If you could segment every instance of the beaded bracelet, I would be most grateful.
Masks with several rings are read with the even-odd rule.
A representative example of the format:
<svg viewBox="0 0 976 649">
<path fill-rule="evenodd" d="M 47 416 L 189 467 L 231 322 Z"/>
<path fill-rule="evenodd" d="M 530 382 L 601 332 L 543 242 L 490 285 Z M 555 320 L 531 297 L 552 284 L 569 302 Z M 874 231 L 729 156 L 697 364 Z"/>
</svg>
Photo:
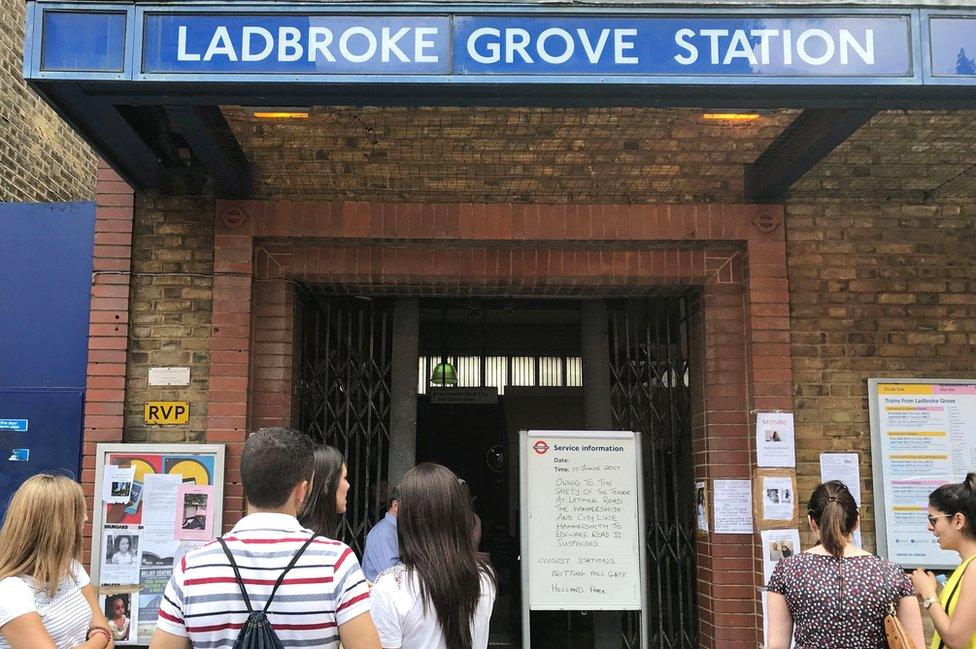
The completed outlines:
<svg viewBox="0 0 976 649">
<path fill-rule="evenodd" d="M 107 641 L 111 643 L 112 637 L 111 631 L 107 626 L 93 625 L 89 627 L 86 636 L 86 640 L 90 640 L 93 634 L 99 633 L 104 635 Z"/>
</svg>

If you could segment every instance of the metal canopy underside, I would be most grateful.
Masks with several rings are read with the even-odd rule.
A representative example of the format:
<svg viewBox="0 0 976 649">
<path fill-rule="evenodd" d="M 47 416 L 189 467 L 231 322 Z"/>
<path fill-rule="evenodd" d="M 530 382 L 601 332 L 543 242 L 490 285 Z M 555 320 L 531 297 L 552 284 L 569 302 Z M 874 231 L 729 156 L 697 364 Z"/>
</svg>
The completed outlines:
<svg viewBox="0 0 976 649">
<path fill-rule="evenodd" d="M 703 10 L 688 20 L 735 19 L 772 12 L 781 20 L 848 13 L 852 19 L 902 20 L 911 25 L 910 62 L 903 80 L 880 77 L 788 79 L 714 75 L 702 78 L 549 76 L 526 73 L 477 79 L 376 75 L 383 83 L 369 83 L 370 75 L 293 76 L 291 82 L 278 73 L 258 82 L 253 74 L 136 74 L 131 66 L 154 36 L 143 32 L 142 16 L 202 12 L 205 6 L 191 3 L 114 5 L 31 3 L 25 66 L 27 80 L 136 188 L 196 194 L 210 181 L 219 196 L 302 195 L 403 200 L 646 201 L 718 200 L 760 202 L 781 200 L 789 188 L 878 112 L 976 109 L 976 77 L 940 77 L 920 53 L 929 46 L 925 32 L 930 21 L 974 17 L 918 9 L 824 10 Z M 533 163 L 545 164 L 545 156 L 497 157 L 488 164 L 509 165 L 508 173 L 488 172 L 510 178 L 478 184 L 477 155 L 442 155 L 436 149 L 459 145 L 437 116 L 439 111 L 464 124 L 466 111 L 496 111 L 520 117 L 535 110 L 558 116 L 577 113 L 576 140 L 586 143 L 597 135 L 617 140 L 621 155 L 608 157 L 588 146 L 570 156 L 576 175 L 606 189 L 601 193 L 586 189 L 582 181 L 569 188 L 558 186 L 567 176 L 558 168 L 547 183 Z M 42 47 L 42 10 L 114 12 L 137 28 L 128 30 L 121 73 L 45 71 Z M 355 138 L 362 150 L 335 168 L 323 187 L 317 175 L 344 154 L 341 150 L 324 151 L 316 142 L 329 139 L 334 124 L 315 119 L 316 114 L 362 114 L 379 123 L 398 118 L 398 106 L 415 110 L 435 123 L 428 139 L 432 157 L 419 161 L 397 159 L 370 137 Z M 317 106 L 306 125 L 275 125 L 301 140 L 276 139 L 281 159 L 297 158 L 292 181 L 279 176 L 255 132 L 270 128 L 249 122 L 241 106 Z M 734 153 L 723 152 L 706 131 L 700 141 L 687 140 L 687 109 L 765 110 L 754 136 L 742 137 L 744 127 L 726 128 Z M 525 20 L 560 19 L 581 21 L 626 15 L 587 12 L 587 8 L 507 7 L 442 7 L 441 12 L 467 11 L 476 17 L 525 12 Z M 320 5 L 291 5 L 291 10 L 355 15 L 357 11 L 376 20 L 395 13 L 431 14 L 437 7 Z M 617 113 L 671 123 L 649 137 L 641 137 L 638 126 L 587 131 L 587 118 Z M 462 186 L 441 183 L 446 192 L 397 180 L 398 174 L 410 175 L 418 162 L 421 169 L 438 170 L 445 178 L 462 166 L 472 181 Z M 369 181 L 342 192 L 328 187 L 346 186 L 341 177 L 386 164 L 385 181 Z M 216 12 L 259 12 L 270 21 L 289 7 L 285 5 L 206 5 Z M 521 132 L 537 151 L 559 150 L 558 136 L 546 143 L 547 122 L 542 121 L 535 132 Z M 671 19 L 675 12 L 643 8 L 635 14 L 639 20 Z M 705 155 L 693 173 L 688 163 L 689 147 Z M 725 165 L 718 184 L 708 167 Z M 936 179 L 923 192 L 949 181 Z M 495 120 L 495 129 L 511 127 Z"/>
</svg>

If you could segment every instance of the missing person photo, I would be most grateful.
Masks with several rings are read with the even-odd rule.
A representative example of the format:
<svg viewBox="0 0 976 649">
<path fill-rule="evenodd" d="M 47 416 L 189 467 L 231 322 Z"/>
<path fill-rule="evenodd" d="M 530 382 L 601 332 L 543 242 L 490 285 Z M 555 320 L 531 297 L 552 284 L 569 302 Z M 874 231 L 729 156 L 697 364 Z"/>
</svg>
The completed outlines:
<svg viewBox="0 0 976 649">
<path fill-rule="evenodd" d="M 128 565 L 135 564 L 138 560 L 138 547 L 139 539 L 138 535 L 124 534 L 107 536 L 105 556 L 106 564 L 115 565 Z"/>
<path fill-rule="evenodd" d="M 132 621 L 131 594 L 126 593 L 122 594 L 111 594 L 104 597 L 104 613 L 108 621 L 108 625 L 114 641 L 119 642 L 129 641 L 132 630 Z"/>
<path fill-rule="evenodd" d="M 782 440 L 780 435 L 778 431 L 773 429 L 767 429 L 765 432 L 765 442 L 781 442 Z"/>
<path fill-rule="evenodd" d="M 784 557 L 781 546 L 780 542 L 774 541 L 769 544 L 769 561 L 776 562 L 780 560 Z"/>
<path fill-rule="evenodd" d="M 766 500 L 771 503 L 780 504 L 780 499 L 779 490 L 774 488 L 764 490 L 766 491 Z"/>
<path fill-rule="evenodd" d="M 204 530 L 206 527 L 206 522 L 208 503 L 208 494 L 194 493 L 185 493 L 183 499 L 182 529 L 187 530 Z"/>
</svg>

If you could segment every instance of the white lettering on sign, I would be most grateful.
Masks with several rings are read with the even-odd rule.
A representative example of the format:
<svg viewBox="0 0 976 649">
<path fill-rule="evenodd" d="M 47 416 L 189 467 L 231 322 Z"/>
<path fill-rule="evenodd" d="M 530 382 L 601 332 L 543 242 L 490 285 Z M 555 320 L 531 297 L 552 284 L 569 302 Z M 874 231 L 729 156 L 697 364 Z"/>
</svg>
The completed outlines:
<svg viewBox="0 0 976 649">
<path fill-rule="evenodd" d="M 504 63 L 515 63 L 517 59 L 528 64 L 535 63 L 535 57 L 544 62 L 555 65 L 565 64 L 573 57 L 579 44 L 585 54 L 588 62 L 595 65 L 601 62 L 608 42 L 613 37 L 613 63 L 627 65 L 639 63 L 639 57 L 631 54 L 636 46 L 637 28 L 605 28 L 600 30 L 594 40 L 595 33 L 582 28 L 575 29 L 575 33 L 561 28 L 548 28 L 539 33 L 534 42 L 530 31 L 520 28 L 507 28 L 503 30 L 490 27 L 483 27 L 474 30 L 468 38 L 466 45 L 468 55 L 475 61 L 483 64 Z"/>
<path fill-rule="evenodd" d="M 817 28 L 806 29 L 795 35 L 792 30 L 764 29 L 741 30 L 715 29 L 702 29 L 697 31 L 683 27 L 675 32 L 674 41 L 681 51 L 672 58 L 681 65 L 692 65 L 700 59 L 703 48 L 707 53 L 708 61 L 713 65 L 729 65 L 739 59 L 744 59 L 751 65 L 768 65 L 773 57 L 774 47 L 779 49 L 782 64 L 793 65 L 794 56 L 805 64 L 813 66 L 822 66 L 836 61 L 839 46 L 839 64 L 849 65 L 855 55 L 863 64 L 873 65 L 875 61 L 874 30 L 869 28 L 864 29 L 861 38 L 848 29 L 839 29 L 836 37 L 828 31 Z M 704 38 L 707 42 L 695 42 Z"/>
<path fill-rule="evenodd" d="M 404 63 L 439 63 L 440 57 L 431 51 L 436 47 L 435 39 L 440 30 L 436 27 L 404 27 L 394 30 L 389 27 L 373 28 L 362 26 L 350 26 L 337 33 L 328 27 L 310 26 L 305 32 L 294 26 L 280 26 L 274 32 L 262 26 L 248 25 L 233 33 L 225 26 L 217 26 L 204 53 L 191 51 L 188 46 L 187 25 L 179 25 L 177 31 L 177 60 L 182 62 L 209 61 L 222 58 L 229 61 L 258 62 L 272 58 L 280 62 L 293 62 L 305 59 L 311 62 L 322 60 L 333 63 L 337 61 L 337 53 L 343 60 L 354 63 L 366 63 L 376 61 L 387 63 L 395 60 Z M 335 44 L 337 52 L 332 51 Z"/>
</svg>

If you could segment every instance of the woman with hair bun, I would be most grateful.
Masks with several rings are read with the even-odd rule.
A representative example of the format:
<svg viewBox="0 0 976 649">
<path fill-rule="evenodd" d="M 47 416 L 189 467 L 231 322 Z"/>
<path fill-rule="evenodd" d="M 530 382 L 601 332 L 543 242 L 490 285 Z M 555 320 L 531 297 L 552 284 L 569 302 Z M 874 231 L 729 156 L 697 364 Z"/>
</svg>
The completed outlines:
<svg viewBox="0 0 976 649">
<path fill-rule="evenodd" d="M 818 485 L 808 502 L 808 521 L 811 531 L 819 538 L 815 548 L 779 560 L 768 584 L 768 649 L 789 649 L 793 636 L 796 649 L 885 649 L 887 645 L 884 629 L 884 619 L 893 607 L 916 649 L 922 649 L 924 641 L 920 611 L 912 583 L 898 566 L 864 551 L 853 544 L 852 535 L 859 525 L 859 513 L 853 497 L 842 481 L 831 481 Z"/>
<path fill-rule="evenodd" d="M 936 579 L 932 572 L 916 569 L 912 575 L 915 586 L 933 622 L 936 631 L 931 645 L 931 649 L 976 649 L 976 569 L 967 570 L 976 555 L 976 473 L 969 473 L 963 483 L 942 485 L 929 495 L 928 529 L 936 538 L 940 548 L 957 552 L 962 560 L 938 595 Z"/>
</svg>

